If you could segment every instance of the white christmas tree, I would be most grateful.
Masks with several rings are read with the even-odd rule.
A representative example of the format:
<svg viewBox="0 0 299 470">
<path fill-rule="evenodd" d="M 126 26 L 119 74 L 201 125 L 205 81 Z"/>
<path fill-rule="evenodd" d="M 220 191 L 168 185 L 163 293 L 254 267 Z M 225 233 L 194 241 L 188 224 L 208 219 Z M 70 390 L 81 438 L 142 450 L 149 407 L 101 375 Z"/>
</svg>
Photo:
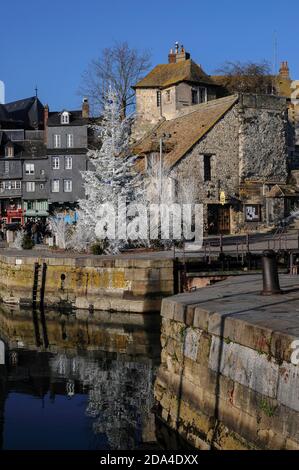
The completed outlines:
<svg viewBox="0 0 299 470">
<path fill-rule="evenodd" d="M 104 111 L 99 124 L 93 128 L 98 134 L 98 138 L 101 143 L 99 149 L 89 151 L 89 169 L 82 172 L 85 192 L 85 199 L 79 200 L 79 215 L 76 229 L 73 238 L 73 247 L 81 250 L 97 240 L 96 226 L 99 220 L 99 206 L 108 203 L 117 210 L 120 198 L 128 204 L 136 200 L 141 190 L 137 175 L 134 170 L 135 157 L 129 156 L 130 118 L 121 120 L 120 105 L 116 93 L 110 88 L 105 100 Z M 126 243 L 125 237 L 120 240 L 117 236 L 115 240 L 107 240 L 107 252 L 117 252 L 121 246 Z"/>
</svg>

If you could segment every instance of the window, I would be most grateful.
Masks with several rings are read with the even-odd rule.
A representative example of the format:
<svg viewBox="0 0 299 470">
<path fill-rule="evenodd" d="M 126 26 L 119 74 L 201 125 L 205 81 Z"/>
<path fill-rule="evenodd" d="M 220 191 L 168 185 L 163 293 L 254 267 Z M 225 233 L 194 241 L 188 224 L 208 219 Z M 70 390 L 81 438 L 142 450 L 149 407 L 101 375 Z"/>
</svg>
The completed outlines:
<svg viewBox="0 0 299 470">
<path fill-rule="evenodd" d="M 31 201 L 27 201 L 27 210 L 33 210 L 33 202 Z"/>
<path fill-rule="evenodd" d="M 166 102 L 170 102 L 171 100 L 171 94 L 170 90 L 166 90 Z"/>
<path fill-rule="evenodd" d="M 25 166 L 25 172 L 27 175 L 31 175 L 35 173 L 34 164 L 32 163 L 26 163 Z"/>
<path fill-rule="evenodd" d="M 21 181 L 17 181 L 13 180 L 15 181 L 1 181 L 0 184 L 0 190 L 20 190 L 21 188 Z"/>
<path fill-rule="evenodd" d="M 156 97 L 157 101 L 157 107 L 160 107 L 161 105 L 161 91 L 157 91 Z"/>
<path fill-rule="evenodd" d="M 4 171 L 5 173 L 9 173 L 10 166 L 9 162 L 5 161 L 4 164 Z"/>
<path fill-rule="evenodd" d="M 40 170 L 40 175 L 43 176 L 45 175 L 45 170 L 43 169 Z"/>
<path fill-rule="evenodd" d="M 211 155 L 205 155 L 203 156 L 204 170 L 204 181 L 211 181 Z"/>
<path fill-rule="evenodd" d="M 70 170 L 68 169 L 72 169 L 72 157 L 68 156 L 66 156 L 65 159 L 65 169 Z"/>
<path fill-rule="evenodd" d="M 69 124 L 69 113 L 66 111 L 64 111 L 61 115 L 61 124 Z"/>
<path fill-rule="evenodd" d="M 207 101 L 207 89 L 203 87 L 200 87 L 196 88 L 192 88 L 191 90 L 192 100 L 192 104 L 197 104 L 202 103 Z"/>
<path fill-rule="evenodd" d="M 5 156 L 9 157 L 13 157 L 14 155 L 14 149 L 13 144 L 10 144 L 6 146 L 5 151 Z"/>
<path fill-rule="evenodd" d="M 207 101 L 207 89 L 202 87 L 201 86 L 198 90 L 199 98 L 199 102 L 202 103 Z"/>
<path fill-rule="evenodd" d="M 59 180 L 52 180 L 52 192 L 59 192 Z"/>
<path fill-rule="evenodd" d="M 73 138 L 73 134 L 67 134 L 67 146 L 68 148 L 72 148 L 73 147 L 73 143 L 74 139 Z"/>
<path fill-rule="evenodd" d="M 56 157 L 52 157 L 52 169 L 59 169 L 60 167 L 59 157 L 55 156 Z"/>
<path fill-rule="evenodd" d="M 40 185 L 40 190 L 44 190 L 45 185 L 42 183 Z"/>
<path fill-rule="evenodd" d="M 72 190 L 72 180 L 68 179 L 67 179 L 65 180 L 64 181 L 64 192 L 71 192 Z"/>
<path fill-rule="evenodd" d="M 55 134 L 54 137 L 54 148 L 60 148 L 61 146 L 61 135 L 59 134 Z"/>
<path fill-rule="evenodd" d="M 35 182 L 26 182 L 26 191 L 29 192 L 35 192 Z"/>
<path fill-rule="evenodd" d="M 193 89 L 191 90 L 192 96 L 192 104 L 198 104 L 198 91 L 197 89 Z"/>
</svg>

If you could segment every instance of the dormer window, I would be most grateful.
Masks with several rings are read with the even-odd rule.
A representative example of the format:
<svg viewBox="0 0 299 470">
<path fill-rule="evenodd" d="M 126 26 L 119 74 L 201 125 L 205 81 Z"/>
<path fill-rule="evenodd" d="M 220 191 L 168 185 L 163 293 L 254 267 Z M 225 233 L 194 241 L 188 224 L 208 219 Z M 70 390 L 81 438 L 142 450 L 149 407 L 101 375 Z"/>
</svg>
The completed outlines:
<svg viewBox="0 0 299 470">
<path fill-rule="evenodd" d="M 8 157 L 14 157 L 14 148 L 13 144 L 9 143 L 11 144 L 8 144 L 5 148 L 5 156 Z"/>
<path fill-rule="evenodd" d="M 196 104 L 203 103 L 207 101 L 207 89 L 204 87 L 197 87 L 191 89 L 191 100 L 193 105 Z"/>
<path fill-rule="evenodd" d="M 62 111 L 61 118 L 61 124 L 69 124 L 70 120 L 70 113 L 66 111 L 64 111 L 63 113 Z"/>
</svg>

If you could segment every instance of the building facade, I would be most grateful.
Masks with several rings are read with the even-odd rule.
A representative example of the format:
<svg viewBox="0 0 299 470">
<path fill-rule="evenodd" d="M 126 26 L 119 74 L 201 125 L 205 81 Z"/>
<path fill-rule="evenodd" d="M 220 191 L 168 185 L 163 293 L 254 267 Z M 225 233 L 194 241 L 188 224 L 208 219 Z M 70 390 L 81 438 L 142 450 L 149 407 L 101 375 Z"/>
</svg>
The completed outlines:
<svg viewBox="0 0 299 470">
<path fill-rule="evenodd" d="M 89 136 L 89 126 L 90 122 L 88 101 L 83 99 L 82 109 L 74 111 L 64 110 L 61 112 L 48 112 L 47 106 L 45 109 L 46 134 L 46 141 L 49 170 L 48 174 L 49 178 L 49 203 L 52 208 L 74 208 L 80 198 L 84 198 L 84 190 L 81 172 L 87 170 L 87 152 Z"/>
<path fill-rule="evenodd" d="M 22 223 L 31 218 L 44 218 L 56 210 L 74 209 L 79 199 L 84 197 L 84 191 L 81 174 L 87 167 L 87 151 L 89 135 L 89 106 L 87 100 L 83 100 L 82 109 L 74 111 L 50 112 L 48 106 L 44 107 L 37 97 L 33 97 L 0 106 L 0 200 L 1 220 L 7 223 L 17 222 Z"/>
<path fill-rule="evenodd" d="M 176 44 L 175 49 L 170 51 L 167 64 L 160 64 L 156 66 L 141 80 L 133 87 L 136 94 L 136 120 L 134 128 L 133 136 L 137 139 L 153 128 L 160 121 L 164 119 L 172 119 L 176 117 L 187 108 L 216 98 L 220 93 L 221 88 L 213 81 L 211 77 L 204 72 L 201 66 L 195 63 L 190 57 L 190 53 L 186 52 L 183 46 Z"/>
<path fill-rule="evenodd" d="M 279 187 L 284 193 L 289 193 L 287 162 L 288 149 L 287 144 L 287 106 L 285 98 L 263 95 L 244 95 L 240 94 L 214 100 L 190 108 L 189 112 L 174 119 L 162 121 L 158 126 L 135 146 L 135 151 L 140 156 L 139 168 L 146 175 L 151 173 L 152 168 L 158 168 L 162 157 L 162 170 L 167 191 L 172 194 L 173 202 L 196 203 L 203 203 L 205 233 L 235 233 L 253 231 L 269 226 L 285 216 L 286 208 L 286 195 L 277 197 L 277 193 L 273 189 Z M 162 155 L 158 149 L 162 140 Z"/>
</svg>

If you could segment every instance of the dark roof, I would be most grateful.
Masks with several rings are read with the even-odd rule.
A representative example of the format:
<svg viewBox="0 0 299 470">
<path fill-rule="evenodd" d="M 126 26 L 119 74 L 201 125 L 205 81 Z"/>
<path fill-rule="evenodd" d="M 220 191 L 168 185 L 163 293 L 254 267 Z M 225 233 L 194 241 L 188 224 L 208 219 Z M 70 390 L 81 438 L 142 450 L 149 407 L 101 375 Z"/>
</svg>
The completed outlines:
<svg viewBox="0 0 299 470">
<path fill-rule="evenodd" d="M 46 157 L 47 151 L 45 144 L 42 140 L 26 140 L 22 141 L 12 142 L 4 131 L 0 131 L 0 158 L 3 158 L 5 151 L 5 147 L 10 144 L 14 146 L 14 157 L 8 157 L 12 159 L 15 158 L 37 158 Z"/>
<path fill-rule="evenodd" d="M 201 67 L 190 59 L 184 60 L 177 63 L 161 64 L 158 65 L 132 88 L 163 88 L 183 81 L 199 84 L 208 84 L 218 86 L 213 81 L 210 76 L 205 73 Z"/>
<path fill-rule="evenodd" d="M 90 118 L 83 118 L 82 115 L 82 110 L 72 110 L 74 111 L 62 110 L 64 111 L 68 111 L 70 114 L 70 120 L 69 124 L 61 124 L 61 116 L 62 112 L 49 112 L 48 123 L 48 127 L 66 126 L 70 125 L 75 126 L 79 126 L 86 125 L 90 123 Z"/>
<path fill-rule="evenodd" d="M 238 95 L 232 95 L 227 97 L 209 101 L 201 104 L 190 107 L 190 111 L 186 114 L 171 120 L 164 120 L 142 139 L 134 145 L 133 150 L 135 154 L 143 155 L 149 153 L 159 151 L 159 140 L 165 133 L 170 135 L 165 146 L 163 166 L 168 169 L 173 167 L 186 153 L 192 149 L 194 145 L 208 133 L 212 128 L 238 101 Z M 144 158 L 137 163 L 137 167 L 142 173 L 144 170 Z"/>
<path fill-rule="evenodd" d="M 44 108 L 42 104 L 37 97 L 31 97 L 25 99 L 12 102 L 6 104 L 0 105 L 0 125 L 3 127 L 12 128 L 37 129 L 42 129 L 44 125 Z"/>
</svg>

